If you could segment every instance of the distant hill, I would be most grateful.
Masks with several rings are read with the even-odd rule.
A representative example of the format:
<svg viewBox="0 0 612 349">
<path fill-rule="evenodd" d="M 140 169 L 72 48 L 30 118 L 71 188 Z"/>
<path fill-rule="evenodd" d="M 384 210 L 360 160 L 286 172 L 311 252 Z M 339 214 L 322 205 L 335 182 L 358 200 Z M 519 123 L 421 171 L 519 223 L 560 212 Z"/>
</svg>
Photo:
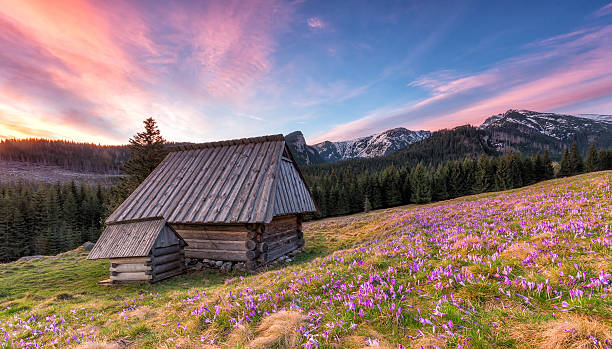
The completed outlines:
<svg viewBox="0 0 612 349">
<path fill-rule="evenodd" d="M 579 149 L 584 152 L 592 142 L 599 147 L 607 148 L 612 146 L 612 116 L 608 115 L 580 114 L 576 116 L 551 113 L 544 113 L 525 110 L 509 110 L 504 113 L 489 117 L 479 128 L 487 132 L 490 142 L 501 152 L 515 151 L 530 154 L 547 150 L 554 155 L 560 154 L 564 148 L 573 142 L 577 143 Z"/>
<path fill-rule="evenodd" d="M 334 142 L 328 141 L 321 142 L 313 145 L 307 145 L 301 132 L 297 131 L 291 133 L 286 136 L 287 143 L 298 163 L 302 165 L 309 165 L 334 162 L 360 158 L 371 158 L 389 155 L 406 147 L 429 137 L 432 133 L 428 131 L 414 131 L 399 127 L 375 134 L 351 140 Z"/>
<path fill-rule="evenodd" d="M 478 132 L 464 127 L 434 132 L 424 131 L 412 131 L 401 127 L 353 140 L 334 142 L 327 141 L 311 145 L 307 145 L 301 132 L 297 131 L 286 136 L 287 142 L 297 162 L 302 165 L 316 165 L 347 160 L 378 158 L 388 156 L 396 160 L 403 157 L 418 158 L 426 161 L 441 155 L 445 159 L 455 156 L 448 151 L 456 152 L 458 158 L 468 155 L 490 154 L 497 152 L 504 153 L 511 151 L 532 154 L 548 150 L 553 157 L 559 157 L 564 148 L 574 142 L 578 143 L 578 148 L 584 153 L 592 142 L 598 147 L 606 148 L 612 146 L 612 115 L 586 114 L 569 115 L 510 109 L 504 113 L 491 116 L 480 127 Z M 468 142 L 460 146 L 459 142 Z"/>
<path fill-rule="evenodd" d="M 8 139 L 0 141 L 0 160 L 29 163 L 48 166 L 55 166 L 65 170 L 82 173 L 110 174 L 115 175 L 120 173 L 120 166 L 129 157 L 129 150 L 127 146 L 111 146 L 55 140 L 35 139 L 24 139 L 20 140 Z"/>
<path fill-rule="evenodd" d="M 106 187 L 114 184 L 122 176 L 119 174 L 108 174 L 76 171 L 63 168 L 56 165 L 47 165 L 36 163 L 6 160 L 0 160 L 0 184 L 26 182 L 67 183 L 73 181 L 78 184 L 100 185 Z"/>
</svg>

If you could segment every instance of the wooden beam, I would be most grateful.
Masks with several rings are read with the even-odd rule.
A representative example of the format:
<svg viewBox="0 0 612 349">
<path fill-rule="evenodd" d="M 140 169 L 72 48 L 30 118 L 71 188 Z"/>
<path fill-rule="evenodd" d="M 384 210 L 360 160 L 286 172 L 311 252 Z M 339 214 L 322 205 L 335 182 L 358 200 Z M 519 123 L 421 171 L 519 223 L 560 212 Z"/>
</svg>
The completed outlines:
<svg viewBox="0 0 612 349">
<path fill-rule="evenodd" d="M 254 240 L 238 241 L 212 240 L 202 240 L 190 239 L 186 240 L 188 245 L 190 249 L 216 249 L 221 250 L 240 251 L 244 251 L 251 250 L 256 248 L 257 244 Z"/>
<path fill-rule="evenodd" d="M 185 256 L 189 258 L 210 259 L 214 260 L 231 261 L 248 261 L 249 259 L 247 256 L 247 251 L 235 251 L 223 250 L 197 249 L 185 248 Z"/>
<path fill-rule="evenodd" d="M 180 260 L 182 256 L 178 253 L 173 253 L 175 254 L 169 254 L 161 256 L 155 257 L 154 258 L 152 262 L 153 267 L 157 266 L 158 265 L 167 263 Z"/>
<path fill-rule="evenodd" d="M 119 264 L 140 263 L 146 262 L 150 261 L 150 257 L 146 256 L 147 257 L 132 257 L 118 258 L 114 258 L 110 259 L 111 264 L 112 263 Z"/>
<path fill-rule="evenodd" d="M 244 241 L 254 239 L 257 233 L 253 231 L 245 232 L 239 232 L 217 231 L 204 231 L 182 230 L 177 230 L 177 232 L 183 239 L 188 240 L 215 240 L 238 241 Z"/>
<path fill-rule="evenodd" d="M 165 247 L 157 248 L 158 247 L 153 248 L 153 253 L 152 253 L 154 257 L 160 256 L 177 253 L 180 252 L 180 244 L 175 244 L 177 245 L 173 245 Z"/>
<path fill-rule="evenodd" d="M 153 266 L 153 274 L 156 276 L 165 272 L 173 270 L 181 270 L 180 264 L 181 265 L 180 261 L 174 261 L 176 262 L 172 262 Z"/>
<path fill-rule="evenodd" d="M 151 270 L 151 266 L 146 265 L 142 264 L 114 264 L 115 266 L 111 265 L 110 270 L 112 272 L 124 273 L 125 272 L 142 272 L 149 271 Z"/>
<path fill-rule="evenodd" d="M 116 275 L 111 275 L 111 277 L 110 277 L 112 281 L 147 281 L 152 279 L 152 275 L 148 274 L 144 272 L 135 272 L 131 273 L 119 273 Z"/>
<path fill-rule="evenodd" d="M 156 275 L 152 282 L 156 282 L 175 276 L 182 274 L 185 271 L 181 270 L 172 270 Z"/>
</svg>

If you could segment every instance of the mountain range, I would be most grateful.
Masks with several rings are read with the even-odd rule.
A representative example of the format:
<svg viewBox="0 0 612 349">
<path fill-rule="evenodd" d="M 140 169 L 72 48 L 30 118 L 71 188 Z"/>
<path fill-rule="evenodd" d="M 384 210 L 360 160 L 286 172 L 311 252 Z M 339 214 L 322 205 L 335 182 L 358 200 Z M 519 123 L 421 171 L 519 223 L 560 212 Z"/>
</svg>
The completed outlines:
<svg viewBox="0 0 612 349">
<path fill-rule="evenodd" d="M 564 148 L 575 141 L 583 152 L 592 143 L 605 148 L 612 146 L 612 115 L 588 114 L 571 115 L 510 109 L 504 113 L 490 116 L 477 128 L 481 131 L 473 134 L 478 138 L 475 142 L 501 153 L 515 151 L 527 154 L 533 154 L 547 150 L 554 156 L 560 154 Z M 327 163 L 359 158 L 372 158 L 390 155 L 406 148 L 413 147 L 418 149 L 420 143 L 440 132 L 449 133 L 460 129 L 434 131 L 413 131 L 401 127 L 353 140 L 333 142 L 329 141 L 308 145 L 300 131 L 296 131 L 287 135 L 286 140 L 297 162 L 302 165 L 309 165 Z"/>
</svg>

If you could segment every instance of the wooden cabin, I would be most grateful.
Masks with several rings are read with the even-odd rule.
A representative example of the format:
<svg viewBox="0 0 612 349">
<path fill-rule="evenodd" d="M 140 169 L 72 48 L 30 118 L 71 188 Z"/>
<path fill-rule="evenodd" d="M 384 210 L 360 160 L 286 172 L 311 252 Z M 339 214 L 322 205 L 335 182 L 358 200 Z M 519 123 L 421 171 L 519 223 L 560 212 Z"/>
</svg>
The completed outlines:
<svg viewBox="0 0 612 349">
<path fill-rule="evenodd" d="M 143 182 L 109 217 L 106 222 L 110 225 L 153 217 L 164 217 L 167 223 L 186 241 L 185 256 L 189 258 L 223 261 L 244 262 L 250 270 L 278 258 L 302 246 L 304 242 L 302 231 L 302 215 L 317 211 L 313 199 L 282 135 L 267 136 L 198 144 L 183 145 L 172 148 L 167 156 Z"/>
<path fill-rule="evenodd" d="M 108 225 L 89 254 L 87 259 L 110 259 L 110 279 L 112 283 L 124 283 L 147 282 L 152 283 L 183 273 L 185 269 L 184 250 L 185 242 L 163 218 L 151 218 L 118 223 Z"/>
</svg>

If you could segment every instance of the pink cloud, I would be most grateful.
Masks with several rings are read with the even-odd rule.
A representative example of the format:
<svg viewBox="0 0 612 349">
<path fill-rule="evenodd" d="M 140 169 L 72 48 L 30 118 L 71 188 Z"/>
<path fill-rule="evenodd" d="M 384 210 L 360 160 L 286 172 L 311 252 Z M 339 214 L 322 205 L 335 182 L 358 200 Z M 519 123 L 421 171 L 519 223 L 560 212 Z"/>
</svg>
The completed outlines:
<svg viewBox="0 0 612 349">
<path fill-rule="evenodd" d="M 326 26 L 324 22 L 318 17 L 311 17 L 307 19 L 307 23 L 310 28 L 322 29 L 323 28 Z"/>
<path fill-rule="evenodd" d="M 600 17 L 612 14 L 612 2 L 604 6 L 598 10 L 593 14 L 596 17 Z"/>
<path fill-rule="evenodd" d="M 20 116 L 24 123 L 22 130 L 37 128 L 36 123 L 44 124 L 42 117 L 58 126 L 56 130 L 48 133 L 50 137 L 94 140 L 105 143 L 124 142 L 144 116 L 154 114 L 162 125 L 180 121 L 186 124 L 204 124 L 195 119 L 206 116 L 194 109 L 203 103 L 224 100 L 228 103 L 243 103 L 252 93 L 252 85 L 267 74 L 274 64 L 271 57 L 275 49 L 275 36 L 285 28 L 292 13 L 293 5 L 278 1 L 231 1 L 202 3 L 190 2 L 188 7 L 170 7 L 148 2 L 142 7 L 132 2 L 103 2 L 79 0 L 13 2 L 0 0 L 0 44 L 4 49 L 0 54 L 2 59 L 0 89 L 21 96 L 19 100 L 0 97 L 0 134 L 21 136 L 14 126 L 14 119 Z M 182 103 L 171 99 L 180 94 Z"/>
<path fill-rule="evenodd" d="M 545 40 L 542 50 L 510 58 L 485 71 L 470 75 L 446 71 L 436 72 L 416 79 L 408 86 L 426 89 L 431 96 L 398 107 L 382 108 L 354 121 L 334 127 L 329 131 L 316 137 L 312 141 L 348 139 L 400 125 L 414 129 L 425 129 L 434 130 L 468 123 L 479 124 L 488 116 L 502 112 L 510 108 L 520 108 L 547 111 L 569 108 L 573 105 L 610 96 L 612 89 L 612 66 L 609 62 L 612 55 L 612 25 L 604 27 L 585 30 Z"/>
</svg>

